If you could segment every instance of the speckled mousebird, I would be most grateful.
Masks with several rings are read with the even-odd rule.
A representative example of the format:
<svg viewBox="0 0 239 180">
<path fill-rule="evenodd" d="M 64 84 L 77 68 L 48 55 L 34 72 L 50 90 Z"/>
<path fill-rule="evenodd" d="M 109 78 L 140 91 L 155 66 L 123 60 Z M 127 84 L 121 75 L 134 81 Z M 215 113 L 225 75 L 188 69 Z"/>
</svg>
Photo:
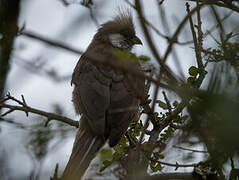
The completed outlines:
<svg viewBox="0 0 239 180">
<path fill-rule="evenodd" d="M 118 61 L 118 57 L 116 57 L 114 51 L 124 51 L 129 52 L 135 44 L 142 44 L 141 40 L 136 35 L 131 13 L 126 13 L 121 13 L 112 20 L 101 25 L 89 46 L 76 65 L 72 78 L 72 83 L 74 84 L 73 101 L 76 113 L 81 115 L 79 127 L 75 140 L 71 156 L 69 161 L 63 173 L 63 180 L 80 180 L 91 161 L 99 150 L 105 143 L 108 140 L 110 147 L 115 146 L 127 130 L 128 126 L 139 110 L 140 97 L 143 97 L 144 89 L 144 81 L 136 78 L 128 73 L 113 69 L 109 66 L 97 63 L 93 63 L 90 58 L 94 58 L 99 60 L 103 59 L 107 61 Z M 140 71 L 141 69 L 138 62 L 134 62 L 133 68 Z"/>
</svg>

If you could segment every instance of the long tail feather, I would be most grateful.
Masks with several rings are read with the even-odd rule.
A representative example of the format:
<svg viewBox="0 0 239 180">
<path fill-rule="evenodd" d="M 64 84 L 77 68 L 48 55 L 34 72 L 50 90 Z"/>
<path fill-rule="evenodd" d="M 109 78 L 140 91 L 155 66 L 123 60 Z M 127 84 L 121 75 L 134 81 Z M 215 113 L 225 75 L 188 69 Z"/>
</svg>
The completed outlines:
<svg viewBox="0 0 239 180">
<path fill-rule="evenodd" d="M 104 145 L 104 141 L 102 137 L 97 136 L 93 135 L 92 134 L 88 129 L 86 129 L 80 125 L 80 127 L 77 133 L 74 144 L 71 156 L 69 161 L 64 171 L 62 176 L 63 180 L 81 180 L 81 178 L 88 167 L 91 161 L 95 156 L 99 149 Z M 82 118 L 81 121 L 83 120 Z"/>
</svg>

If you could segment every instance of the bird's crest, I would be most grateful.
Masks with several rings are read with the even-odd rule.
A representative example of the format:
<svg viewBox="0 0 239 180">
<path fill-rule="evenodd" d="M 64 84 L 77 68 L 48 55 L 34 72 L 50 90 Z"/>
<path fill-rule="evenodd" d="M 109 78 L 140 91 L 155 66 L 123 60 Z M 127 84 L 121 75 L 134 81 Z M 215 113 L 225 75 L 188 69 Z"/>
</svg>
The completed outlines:
<svg viewBox="0 0 239 180">
<path fill-rule="evenodd" d="M 135 27 L 134 26 L 132 14 L 130 10 L 125 10 L 119 9 L 119 14 L 114 18 L 113 22 L 115 22 L 115 23 L 120 25 L 124 27 L 130 28 L 133 31 L 135 31 Z"/>
<path fill-rule="evenodd" d="M 132 15 L 130 11 L 128 9 L 127 11 L 119 10 L 119 14 L 115 17 L 114 16 L 113 20 L 107 22 L 101 25 L 101 29 L 100 27 L 99 31 L 103 31 L 108 33 L 115 32 L 126 31 L 126 30 L 130 32 L 128 33 L 134 33 L 135 35 L 135 29 L 134 27 Z"/>
</svg>

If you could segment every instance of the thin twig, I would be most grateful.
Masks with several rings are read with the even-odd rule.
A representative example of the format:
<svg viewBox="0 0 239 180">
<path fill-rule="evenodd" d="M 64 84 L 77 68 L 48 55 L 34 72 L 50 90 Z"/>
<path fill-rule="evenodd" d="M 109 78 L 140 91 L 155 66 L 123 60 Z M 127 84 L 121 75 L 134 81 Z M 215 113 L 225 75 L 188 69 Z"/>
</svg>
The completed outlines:
<svg viewBox="0 0 239 180">
<path fill-rule="evenodd" d="M 149 103 L 147 103 L 143 105 L 142 104 L 145 113 L 147 114 L 147 118 L 144 124 L 141 135 L 140 136 L 137 146 L 137 148 L 139 148 L 143 140 L 147 129 L 150 123 L 150 120 L 154 126 L 157 126 L 157 120 L 156 120 L 153 112 L 154 112 L 156 102 L 158 93 L 159 86 L 157 86 L 155 90 L 154 96 L 153 99 L 154 100 L 152 104 L 152 109 L 149 105 Z"/>
<path fill-rule="evenodd" d="M 5 101 L 9 100 L 9 97 L 7 95 L 6 97 L 0 100 L 0 104 L 4 103 Z"/>
<path fill-rule="evenodd" d="M 31 31 L 25 30 L 21 32 L 20 35 L 23 35 L 30 38 L 35 39 L 48 44 L 52 46 L 62 48 L 62 49 L 70 51 L 77 54 L 83 54 L 83 51 L 80 50 L 69 46 L 70 45 L 67 45 L 61 42 L 58 42 L 49 38 L 50 37 L 45 37 L 39 34 L 37 34 Z"/>
<path fill-rule="evenodd" d="M 165 39 L 170 42 L 172 40 L 170 40 L 171 38 L 169 36 L 165 35 L 158 30 L 155 26 L 144 17 L 143 18 L 143 19 L 146 25 L 148 25 L 148 27 L 149 27 L 159 36 Z M 175 44 L 182 45 L 187 45 L 193 43 L 193 41 L 187 41 L 183 42 L 175 41 Z M 136 10 L 137 10 L 135 6 L 136 5 L 134 5 L 130 2 L 127 0 L 124 1 L 130 6 Z"/>
<path fill-rule="evenodd" d="M 4 113 L 0 115 L 0 117 L 3 117 L 7 115 L 8 114 L 12 113 L 14 110 L 15 109 L 11 109 L 9 110 Z"/>
<path fill-rule="evenodd" d="M 159 12 L 160 12 L 159 16 L 161 19 L 161 21 L 163 25 L 164 33 L 167 33 L 165 34 L 171 35 L 171 31 L 169 27 L 168 20 L 166 18 L 166 11 L 163 9 L 165 8 L 160 5 L 159 6 Z M 172 56 L 178 71 L 180 75 L 184 80 L 185 78 L 182 68 L 182 63 L 179 62 L 179 60 L 178 56 L 177 51 L 172 48 Z M 170 43 L 170 39 L 168 39 L 168 43 Z"/>
<path fill-rule="evenodd" d="M 174 145 L 173 147 L 179 149 L 193 152 L 200 153 L 208 153 L 208 151 L 199 150 L 195 150 L 182 147 Z"/>
<path fill-rule="evenodd" d="M 151 35 L 150 35 L 144 20 L 144 16 L 142 10 L 141 4 L 139 0 L 136 0 L 135 3 L 136 10 L 139 16 L 140 22 L 142 28 L 148 44 L 153 55 L 159 64 L 162 68 L 162 70 L 172 82 L 170 83 L 177 83 L 177 79 L 170 69 L 162 60 L 152 40 Z"/>
<path fill-rule="evenodd" d="M 232 170 L 235 169 L 234 162 L 232 157 L 230 157 L 231 164 L 231 168 Z"/>
<path fill-rule="evenodd" d="M 187 15 L 178 26 L 175 32 L 170 41 L 170 43 L 167 48 L 166 52 L 163 58 L 162 57 L 163 62 L 167 62 L 166 61 L 171 51 L 173 46 L 177 40 L 179 34 L 188 20 L 197 10 L 198 9 L 200 8 L 201 9 L 203 8 L 203 4 L 200 5 L 191 10 Z"/>
<path fill-rule="evenodd" d="M 203 46 L 203 39 L 202 24 L 200 10 L 200 8 L 198 8 L 197 11 L 197 17 L 198 25 L 197 23 L 198 37 L 198 48 L 199 62 L 198 66 L 200 71 L 202 70 L 203 72 L 204 68 L 201 55 L 202 50 Z M 197 2 L 197 8 L 200 5 L 198 1 Z"/>
<path fill-rule="evenodd" d="M 203 37 L 201 29 L 201 22 L 200 11 L 199 6 L 200 8 L 201 4 L 197 4 L 197 9 L 198 27 L 198 37 L 197 39 L 196 33 L 194 29 L 194 25 L 193 23 L 192 16 L 189 17 L 189 22 L 193 38 L 194 45 L 195 49 L 196 59 L 199 72 L 199 77 L 198 77 L 195 85 L 197 86 L 195 87 L 200 87 L 205 77 L 206 73 L 204 69 L 204 65 L 203 65 L 201 53 L 202 51 L 202 37 Z M 186 4 L 186 9 L 188 14 L 190 14 L 191 13 L 190 8 L 190 6 L 187 2 Z"/>
<path fill-rule="evenodd" d="M 217 21 L 217 24 L 216 24 L 208 30 L 206 30 L 208 31 L 203 34 L 203 38 L 205 38 L 207 36 L 221 25 L 219 24 L 222 23 L 223 22 L 228 18 L 235 12 L 232 11 L 227 14 L 222 18 L 221 18 L 219 22 L 221 22 L 219 23 Z"/>
<path fill-rule="evenodd" d="M 197 1 L 198 1 L 204 4 L 205 5 L 214 5 L 225 8 L 238 12 L 239 12 L 239 7 L 235 5 L 231 4 L 230 5 L 226 4 L 223 3 L 217 0 L 189 0 L 194 2 Z"/>
<path fill-rule="evenodd" d="M 197 37 L 194 29 L 194 25 L 192 20 L 192 16 L 189 17 L 190 26 L 193 38 L 195 48 L 196 58 L 198 66 L 199 67 L 203 67 L 203 66 L 200 56 L 199 47 Z M 186 8 L 188 15 L 190 12 L 190 6 L 187 2 L 186 4 Z M 199 8 L 199 5 L 198 6 Z M 198 10 L 197 11 L 198 13 Z"/>
<path fill-rule="evenodd" d="M 94 14 L 92 6 L 93 6 L 93 1 L 91 0 L 87 0 L 89 1 L 82 1 L 81 4 L 82 5 L 87 8 L 88 8 L 90 15 L 91 18 L 97 28 L 99 28 L 100 25 L 99 24 L 97 19 Z"/>
<path fill-rule="evenodd" d="M 171 163 L 169 163 L 161 161 L 156 160 L 157 164 L 158 163 L 168 166 L 175 167 L 175 171 L 176 170 L 179 168 L 195 167 L 199 164 L 198 163 L 186 164 L 179 164 L 176 162 L 175 164 Z M 151 160 L 154 161 L 155 161 L 155 160 Z"/>
<path fill-rule="evenodd" d="M 181 103 L 180 102 L 176 109 L 173 110 L 170 115 L 166 117 L 163 121 L 160 122 L 160 131 L 161 131 L 169 125 L 170 125 L 170 124 L 175 117 L 185 108 L 186 104 L 183 100 Z"/>
<path fill-rule="evenodd" d="M 12 125 L 14 125 L 19 128 L 22 129 L 26 129 L 26 126 L 20 123 L 14 121 L 10 119 L 2 118 L 0 115 L 0 122 L 8 123 Z"/>
<path fill-rule="evenodd" d="M 217 22 L 220 30 L 220 34 L 221 42 L 223 42 L 225 33 L 225 31 L 221 21 L 220 22 L 220 18 L 215 8 L 211 5 L 210 7 Z"/>
<path fill-rule="evenodd" d="M 61 3 L 65 6 L 69 6 L 71 4 L 66 0 L 60 0 L 58 1 L 63 2 Z"/>
<path fill-rule="evenodd" d="M 169 126 L 175 129 L 183 129 L 187 126 L 185 125 L 179 125 L 172 123 L 170 123 Z"/>
<path fill-rule="evenodd" d="M 164 99 L 167 105 L 167 106 L 169 113 L 170 115 L 172 111 L 171 103 L 170 105 L 170 103 L 165 92 L 166 91 L 161 92 L 163 93 Z"/>
</svg>

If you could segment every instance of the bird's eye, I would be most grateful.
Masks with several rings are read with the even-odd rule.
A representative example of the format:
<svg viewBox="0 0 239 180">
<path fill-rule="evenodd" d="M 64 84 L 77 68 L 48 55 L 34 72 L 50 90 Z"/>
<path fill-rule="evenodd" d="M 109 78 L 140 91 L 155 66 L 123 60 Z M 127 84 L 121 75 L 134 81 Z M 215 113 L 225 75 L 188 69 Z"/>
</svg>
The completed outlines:
<svg viewBox="0 0 239 180">
<path fill-rule="evenodd" d="M 120 33 L 121 34 L 128 39 L 130 39 L 135 36 L 135 34 L 132 30 L 128 29 L 123 29 L 125 30 L 121 30 Z"/>
</svg>

